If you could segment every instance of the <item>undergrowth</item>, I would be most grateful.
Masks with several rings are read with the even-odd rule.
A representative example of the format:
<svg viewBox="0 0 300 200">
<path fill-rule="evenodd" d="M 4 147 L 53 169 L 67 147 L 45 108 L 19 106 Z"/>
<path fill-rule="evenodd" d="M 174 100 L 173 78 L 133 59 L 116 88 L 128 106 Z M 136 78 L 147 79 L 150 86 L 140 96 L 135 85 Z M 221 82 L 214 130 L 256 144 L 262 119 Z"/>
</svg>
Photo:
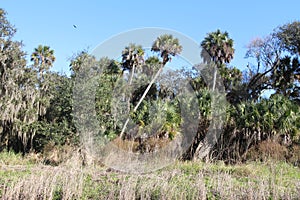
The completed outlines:
<svg viewBox="0 0 300 200">
<path fill-rule="evenodd" d="M 67 161 L 57 166 L 52 166 L 41 163 L 34 163 L 28 158 L 5 152 L 0 155 L 1 160 L 0 177 L 0 192 L 2 199 L 111 199 L 300 199 L 300 168 L 284 162 L 267 161 L 263 162 L 249 162 L 244 164 L 234 165 L 227 165 L 222 162 L 211 163 L 195 162 L 182 162 L 178 161 L 169 166 L 151 173 L 145 174 L 130 174 L 118 172 L 96 164 L 83 166 L 79 157 L 75 155 Z"/>
</svg>

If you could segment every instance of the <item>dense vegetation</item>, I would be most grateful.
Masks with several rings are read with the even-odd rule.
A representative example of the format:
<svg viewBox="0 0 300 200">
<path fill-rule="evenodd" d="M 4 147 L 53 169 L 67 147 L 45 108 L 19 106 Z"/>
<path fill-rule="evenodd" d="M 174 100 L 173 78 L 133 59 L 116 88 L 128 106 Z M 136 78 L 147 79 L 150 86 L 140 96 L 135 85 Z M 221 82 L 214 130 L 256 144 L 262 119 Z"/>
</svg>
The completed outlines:
<svg viewBox="0 0 300 200">
<path fill-rule="evenodd" d="M 98 59 L 89 52 L 84 50 L 73 56 L 70 62 L 70 76 L 51 71 L 55 58 L 55 51 L 46 45 L 40 45 L 31 52 L 24 52 L 22 43 L 13 39 L 17 29 L 7 20 L 5 11 L 0 8 L 0 195 L 2 199 L 300 199 L 300 21 L 295 21 L 279 26 L 270 34 L 262 38 L 257 38 L 249 43 L 246 58 L 250 60 L 247 66 L 230 66 L 235 53 L 234 41 L 226 31 L 217 30 L 209 33 L 199 44 L 202 48 L 201 57 L 205 63 L 189 67 L 178 66 L 171 70 L 165 70 L 171 62 L 176 64 L 177 57 L 184 49 L 179 40 L 172 35 L 158 35 L 150 51 L 137 44 L 129 44 L 120 50 L 120 60 L 106 57 Z M 107 167 L 87 151 L 91 138 L 82 138 L 80 134 L 91 131 L 93 138 L 98 143 L 100 137 L 114 144 L 121 149 L 140 155 L 157 151 L 179 138 L 186 137 L 187 147 L 172 165 L 151 173 L 141 174 L 123 173 Z M 208 143 L 209 133 L 217 137 L 216 142 Z M 192 92 L 192 96 L 184 90 L 187 82 Z M 96 120 L 88 119 L 95 112 Z M 84 110 L 88 105 L 94 105 L 90 110 Z M 215 112 L 222 115 L 220 122 Z M 30 55 L 30 60 L 26 60 L 26 55 Z M 91 83 L 89 75 L 94 78 Z"/>
<path fill-rule="evenodd" d="M 73 57 L 70 63 L 71 77 L 51 71 L 55 58 L 54 50 L 48 46 L 40 45 L 31 53 L 31 62 L 27 62 L 25 58 L 26 53 L 22 49 L 22 43 L 13 39 L 16 29 L 7 21 L 5 11 L 1 9 L 0 14 L 0 133 L 0 151 L 11 151 L 20 152 L 24 155 L 28 153 L 45 153 L 54 149 L 61 149 L 65 146 L 76 148 L 83 148 L 74 119 L 72 111 L 74 82 L 88 64 L 102 71 L 97 77 L 95 100 L 95 108 L 97 115 L 97 120 L 105 137 L 116 142 L 123 148 L 127 146 L 126 142 L 132 141 L 131 150 L 142 153 L 153 151 L 157 145 L 163 145 L 186 132 L 180 126 L 183 121 L 177 96 L 180 92 L 180 84 L 182 80 L 187 80 L 193 89 L 198 101 L 197 107 L 199 118 L 194 119 L 198 125 L 197 132 L 188 150 L 183 154 L 182 159 L 195 159 L 204 157 L 208 160 L 219 159 L 228 162 L 242 161 L 253 158 L 262 160 L 261 155 L 253 155 L 258 151 L 267 151 L 271 148 L 276 157 L 299 163 L 300 123 L 299 107 L 300 103 L 300 69 L 299 65 L 300 47 L 300 22 L 296 21 L 280 26 L 264 38 L 258 38 L 250 42 L 246 56 L 255 60 L 256 64 L 248 64 L 246 71 L 240 71 L 244 66 L 231 67 L 230 62 L 234 56 L 234 42 L 227 33 L 219 30 L 209 33 L 200 44 L 202 48 L 201 55 L 208 67 L 205 69 L 210 76 L 203 77 L 203 72 L 197 71 L 197 65 L 192 68 L 163 72 L 164 67 L 175 56 L 181 54 L 182 48 L 179 40 L 171 35 L 160 35 L 154 42 L 151 50 L 153 56 L 145 57 L 145 51 L 141 45 L 131 44 L 120 50 L 121 60 L 106 58 L 97 59 L 86 51 L 81 52 Z M 212 99 L 211 92 L 219 92 L 223 87 L 228 103 L 222 108 L 226 115 L 223 131 L 215 146 L 209 147 L 203 145 L 203 139 L 212 120 Z M 122 94 L 117 113 L 113 109 L 111 102 L 115 99 L 114 92 Z M 205 147 L 208 153 L 204 156 L 199 154 L 200 149 Z M 128 84 L 126 88 L 120 87 L 120 81 Z M 137 125 L 132 126 L 129 122 L 130 117 Z M 266 97 L 266 93 L 271 95 Z M 124 122 L 120 122 L 121 117 Z"/>
</svg>

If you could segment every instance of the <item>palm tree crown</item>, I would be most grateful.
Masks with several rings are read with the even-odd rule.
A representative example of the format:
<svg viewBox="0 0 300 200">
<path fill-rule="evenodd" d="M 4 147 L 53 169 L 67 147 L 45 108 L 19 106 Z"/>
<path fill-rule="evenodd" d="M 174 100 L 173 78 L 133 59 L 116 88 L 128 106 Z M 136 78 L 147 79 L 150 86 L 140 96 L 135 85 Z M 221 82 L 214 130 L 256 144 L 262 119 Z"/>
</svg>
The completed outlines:
<svg viewBox="0 0 300 200">
<path fill-rule="evenodd" d="M 126 70 L 130 70 L 136 66 L 143 63 L 144 61 L 143 57 L 144 53 L 144 50 L 143 50 L 141 45 L 136 45 L 131 43 L 129 46 L 125 47 L 125 48 L 122 52 L 122 61 L 123 69 Z"/>
<path fill-rule="evenodd" d="M 165 34 L 160 36 L 154 41 L 154 42 L 151 50 L 155 52 L 160 52 L 160 55 L 163 59 L 163 63 L 161 64 L 165 65 L 170 59 L 170 55 L 173 56 L 180 54 L 182 50 L 182 46 L 179 44 L 179 40 L 177 38 L 173 38 L 173 36 L 171 35 Z"/>
<path fill-rule="evenodd" d="M 201 43 L 201 47 L 203 48 L 201 54 L 203 57 L 207 52 L 210 57 L 210 59 L 206 59 L 206 61 L 211 60 L 217 64 L 220 65 L 224 63 L 228 63 L 232 60 L 234 55 L 233 40 L 229 38 L 228 32 L 226 32 L 222 33 L 219 29 L 217 31 L 209 33 Z"/>
<path fill-rule="evenodd" d="M 50 47 L 48 46 L 39 45 L 38 47 L 34 49 L 34 51 L 31 55 L 31 61 L 35 62 L 34 63 L 34 66 L 41 66 L 46 69 L 47 69 L 52 66 L 54 61 L 55 61 L 54 50 L 50 49 Z"/>
</svg>

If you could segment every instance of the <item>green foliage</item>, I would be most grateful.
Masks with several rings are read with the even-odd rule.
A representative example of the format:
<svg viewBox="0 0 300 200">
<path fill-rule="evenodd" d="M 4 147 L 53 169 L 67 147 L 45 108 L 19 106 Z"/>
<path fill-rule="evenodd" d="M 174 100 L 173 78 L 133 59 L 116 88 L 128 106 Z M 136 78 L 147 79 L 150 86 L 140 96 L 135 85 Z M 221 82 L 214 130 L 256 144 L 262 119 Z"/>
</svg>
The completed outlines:
<svg viewBox="0 0 300 200">
<path fill-rule="evenodd" d="M 98 121 L 101 127 L 104 127 L 104 134 L 108 136 L 108 137 L 112 139 L 116 136 L 119 129 L 117 125 L 117 121 L 112 109 L 112 103 L 114 96 L 114 91 L 117 82 L 121 74 L 121 72 L 119 64 L 113 60 L 106 58 L 102 58 L 99 62 L 99 68 L 103 70 L 103 73 L 98 77 L 95 100 L 96 112 Z"/>
<path fill-rule="evenodd" d="M 199 104 L 199 111 L 202 117 L 207 118 L 205 119 L 210 119 L 211 117 L 211 111 L 212 113 L 211 104 L 211 98 L 212 98 L 209 90 L 204 89 L 197 91 L 197 97 Z"/>
<path fill-rule="evenodd" d="M 16 30 L 8 21 L 4 10 L 0 8 L 0 152 L 5 149 L 25 153 L 32 151 L 41 152 L 47 144 L 64 145 L 79 145 L 78 133 L 91 130 L 100 127 L 99 132 L 95 133 L 98 138 L 102 134 L 110 140 L 122 135 L 124 131 L 129 132 L 134 130 L 126 130 L 127 123 L 123 124 L 125 117 L 130 117 L 137 125 L 139 134 L 149 133 L 158 135 L 165 134 L 171 140 L 179 133 L 187 131 L 179 129 L 184 120 L 181 115 L 187 110 L 191 110 L 191 114 L 199 125 L 198 132 L 193 141 L 190 152 L 195 152 L 205 135 L 212 118 L 213 108 L 226 112 L 226 119 L 225 130 L 216 148 L 220 153 L 218 158 L 243 159 L 250 148 L 268 139 L 275 140 L 280 136 L 290 137 L 290 143 L 295 144 L 300 142 L 300 106 L 299 35 L 299 22 L 295 21 L 279 27 L 263 39 L 257 38 L 249 44 L 246 56 L 256 59 L 257 65 L 248 65 L 248 71 L 241 72 L 238 68 L 228 66 L 234 55 L 233 41 L 227 32 L 217 31 L 208 33 L 201 43 L 202 50 L 201 54 L 206 66 L 201 72 L 197 71 L 197 65 L 191 70 L 187 69 L 163 72 L 163 68 L 175 56 L 183 51 L 178 39 L 171 35 L 165 34 L 156 38 L 152 45 L 151 51 L 159 55 L 144 58 L 145 54 L 142 46 L 131 43 L 123 49 L 121 61 L 105 58 L 98 59 L 84 50 L 75 55 L 70 61 L 71 77 L 51 72 L 51 67 L 55 61 L 54 50 L 48 46 L 40 45 L 32 52 L 30 59 L 33 64 L 28 64 L 25 58 L 26 54 L 22 49 L 22 43 L 12 40 Z M 219 109 L 220 105 L 213 105 L 212 92 L 223 92 L 224 87 L 229 105 Z M 177 101 L 177 95 L 183 91 L 182 84 L 188 81 L 194 92 L 195 96 L 185 96 L 181 103 Z M 88 119 L 95 109 L 97 119 L 85 127 L 75 126 L 75 122 Z M 261 97 L 266 90 L 274 91 L 270 98 Z M 92 104 L 96 106 L 90 110 L 82 109 Z M 91 98 L 91 92 L 95 92 L 95 98 Z M 153 191 L 155 197 L 161 193 Z M 75 100 L 78 108 L 74 109 Z M 120 108 L 113 105 L 120 103 Z M 196 97 L 198 104 L 193 103 Z M 76 114 L 75 109 L 81 111 Z M 88 79 L 93 75 L 93 80 Z"/>
<path fill-rule="evenodd" d="M 1 42 L 4 42 L 1 40 L 5 40 L 8 39 L 8 40 L 15 34 L 16 30 L 10 23 L 7 19 L 6 16 L 7 15 L 6 11 L 1 8 L 0 9 L 0 23 L 1 25 L 0 30 L 0 34 Z"/>
<path fill-rule="evenodd" d="M 160 58 L 161 56 L 163 60 L 162 64 L 164 65 L 170 60 L 170 56 L 174 56 L 180 54 L 182 50 L 182 46 L 179 44 L 179 40 L 178 39 L 173 37 L 174 36 L 166 34 L 159 36 L 154 42 L 151 49 L 151 50 L 155 52 L 159 52 L 160 54 Z"/>
<path fill-rule="evenodd" d="M 134 67 L 136 67 L 144 62 L 143 55 L 144 57 L 144 51 L 142 48 L 142 46 L 133 44 L 129 44 L 129 46 L 125 47 L 125 48 L 122 52 L 122 66 L 123 70 L 134 70 Z"/>
<path fill-rule="evenodd" d="M 136 112 L 132 113 L 131 112 L 131 117 L 134 121 L 136 123 L 142 125 L 140 126 L 145 126 L 149 124 L 150 122 L 150 109 L 153 104 L 149 101 L 143 101 Z"/>
<path fill-rule="evenodd" d="M 145 63 L 142 67 L 142 72 L 148 76 L 151 77 L 156 73 L 154 72 L 157 72 L 160 67 L 162 63 L 160 62 L 159 58 L 156 57 L 156 56 L 152 56 L 148 58 L 145 61 Z"/>
<path fill-rule="evenodd" d="M 84 50 L 77 54 L 72 58 L 69 66 L 73 76 L 77 74 L 75 73 L 79 73 L 80 70 L 84 70 L 81 68 L 84 67 L 90 58 L 91 59 L 95 59 L 91 57 L 86 50 Z"/>
<path fill-rule="evenodd" d="M 207 35 L 201 43 L 202 50 L 201 55 L 204 59 L 204 61 L 210 61 L 215 62 L 218 66 L 224 63 L 228 63 L 233 59 L 234 51 L 233 45 L 233 41 L 229 36 L 228 32 L 222 32 L 218 29 L 217 31 L 209 33 Z"/>
<path fill-rule="evenodd" d="M 294 54 L 296 54 L 300 55 L 300 47 L 299 43 L 300 39 L 300 21 L 293 21 L 293 22 L 285 24 L 284 25 L 277 28 L 274 33 L 274 36 L 278 38 L 282 44 L 285 49 Z"/>
<path fill-rule="evenodd" d="M 160 135 L 161 133 L 165 133 L 169 139 L 173 139 L 176 135 L 178 133 L 181 121 L 180 111 L 177 102 L 168 102 L 161 100 L 154 101 L 143 101 L 141 105 L 137 111 L 131 114 L 131 117 L 135 123 L 139 125 L 141 131 L 148 134 L 148 136 L 153 135 Z"/>
<path fill-rule="evenodd" d="M 51 67 L 53 63 L 55 60 L 54 54 L 54 50 L 51 50 L 49 46 L 47 46 L 39 45 L 38 47 L 34 49 L 34 51 L 31 55 L 31 61 L 33 61 L 35 67 L 38 67 L 39 72 L 43 72 L 45 70 L 50 69 L 47 67 Z"/>
<path fill-rule="evenodd" d="M 224 65 L 223 65 L 219 67 L 219 71 L 221 78 L 222 76 L 224 86 L 226 91 L 230 92 L 230 91 L 238 88 L 238 87 L 241 83 L 243 77 L 242 76 L 242 72 L 238 69 L 235 67 L 230 68 Z"/>
<path fill-rule="evenodd" d="M 275 141 L 274 144 L 282 143 L 284 149 L 288 144 L 296 143 L 299 137 L 299 107 L 287 98 L 281 95 L 274 95 L 269 99 L 263 99 L 259 102 L 250 101 L 246 102 L 242 102 L 230 109 L 227 125 L 222 138 L 219 143 L 216 151 L 222 152 L 217 156 L 221 159 L 225 159 L 241 160 L 245 159 L 249 150 L 253 147 L 255 147 L 266 140 Z M 273 145 L 275 149 L 278 146 Z M 282 141 L 278 138 L 283 138 Z"/>
<path fill-rule="evenodd" d="M 58 185 L 57 185 L 54 191 L 53 198 L 53 200 L 62 200 L 63 198 L 63 190 L 62 186 Z"/>
<path fill-rule="evenodd" d="M 15 150 L 16 152 L 41 151 L 44 145 L 51 141 L 55 141 L 56 144 L 73 143 L 77 140 L 71 114 L 72 108 L 72 84 L 70 79 L 61 75 L 49 71 L 55 59 L 54 52 L 49 46 L 39 45 L 31 55 L 32 66 L 26 66 L 25 54 L 21 49 L 21 43 L 12 41 L 11 39 L 14 33 L 14 28 L 6 21 L 4 11 L 1 9 L 1 19 L 3 23 L 2 29 L 0 30 L 2 47 L 0 57 L 1 62 L 0 71 L 0 92 L 2 96 L 0 103 L 1 107 L 0 111 L 1 131 L 0 143 L 1 149 L 5 148 Z"/>
<path fill-rule="evenodd" d="M 37 120 L 38 118 L 36 105 L 40 100 L 36 91 L 36 84 L 37 79 L 35 71 L 31 68 L 26 68 L 25 53 L 21 50 L 22 44 L 18 42 L 11 40 L 15 32 L 15 30 L 6 19 L 5 13 L 1 8 L 0 13 L 1 26 L 0 30 L 0 93 L 1 97 L 0 102 L 0 151 L 4 148 L 11 149 L 11 148 L 17 151 L 26 151 L 28 142 L 32 141 L 34 133 L 32 132 L 24 132 L 25 126 Z"/>
<path fill-rule="evenodd" d="M 9 165 L 14 165 L 23 164 L 22 157 L 21 153 L 17 154 L 11 151 L 7 152 L 9 151 L 2 151 L 0 154 L 0 160 L 2 164 Z"/>
<path fill-rule="evenodd" d="M 290 98 L 292 100 L 300 100 L 300 88 L 299 84 L 300 80 L 300 65 L 299 58 L 297 57 L 292 58 L 289 56 L 285 56 L 284 58 L 280 59 L 280 62 L 278 66 L 272 72 L 270 77 L 271 81 L 272 88 L 277 91 L 276 92 L 277 94 L 281 94 L 285 96 Z"/>
</svg>

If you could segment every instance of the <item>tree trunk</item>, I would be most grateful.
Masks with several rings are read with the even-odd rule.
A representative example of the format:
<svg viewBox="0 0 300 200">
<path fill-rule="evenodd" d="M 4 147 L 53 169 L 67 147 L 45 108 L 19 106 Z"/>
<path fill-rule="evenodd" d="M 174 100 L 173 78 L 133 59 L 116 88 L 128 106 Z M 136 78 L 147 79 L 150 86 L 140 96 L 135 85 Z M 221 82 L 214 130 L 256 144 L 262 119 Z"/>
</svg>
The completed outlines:
<svg viewBox="0 0 300 200">
<path fill-rule="evenodd" d="M 157 72 L 154 77 L 148 85 L 142 96 L 137 104 L 134 108 L 133 112 L 136 112 L 141 103 L 144 99 L 149 91 L 151 87 L 157 78 L 160 74 L 164 66 L 165 65 L 162 65 Z M 120 136 L 120 138 L 123 138 L 124 133 L 126 129 L 128 123 L 130 119 L 130 116 L 129 116 L 126 121 L 122 129 Z"/>
<path fill-rule="evenodd" d="M 212 91 L 215 91 L 216 83 L 217 70 L 215 66 L 214 68 L 213 71 L 213 84 Z"/>
<path fill-rule="evenodd" d="M 129 88 L 132 84 L 132 82 L 135 70 L 135 65 L 133 65 L 130 75 L 129 82 Z M 129 96 L 127 101 L 127 105 L 128 113 L 130 112 L 130 96 Z"/>
</svg>

